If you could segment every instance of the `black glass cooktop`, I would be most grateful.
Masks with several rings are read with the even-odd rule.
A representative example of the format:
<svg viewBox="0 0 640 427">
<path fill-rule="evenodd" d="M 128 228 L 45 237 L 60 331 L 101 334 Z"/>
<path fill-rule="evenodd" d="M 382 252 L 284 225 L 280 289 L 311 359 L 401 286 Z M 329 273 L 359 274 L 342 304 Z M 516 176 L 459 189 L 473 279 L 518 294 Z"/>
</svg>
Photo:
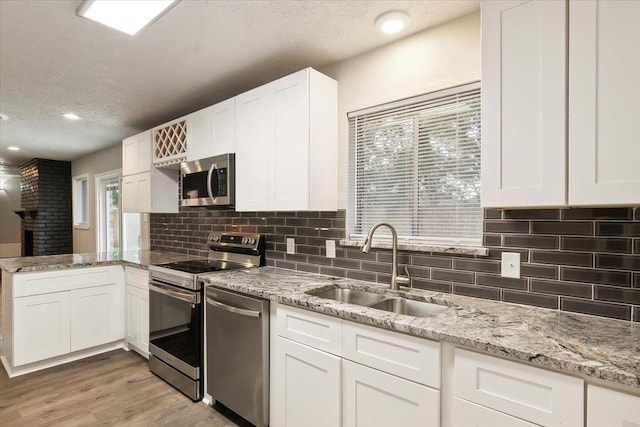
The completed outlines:
<svg viewBox="0 0 640 427">
<path fill-rule="evenodd" d="M 244 267 L 242 265 L 221 261 L 213 261 L 206 259 L 201 259 L 197 260 L 191 260 L 157 265 L 160 267 L 171 269 L 194 274 L 199 274 L 218 271 L 235 269 Z"/>
</svg>

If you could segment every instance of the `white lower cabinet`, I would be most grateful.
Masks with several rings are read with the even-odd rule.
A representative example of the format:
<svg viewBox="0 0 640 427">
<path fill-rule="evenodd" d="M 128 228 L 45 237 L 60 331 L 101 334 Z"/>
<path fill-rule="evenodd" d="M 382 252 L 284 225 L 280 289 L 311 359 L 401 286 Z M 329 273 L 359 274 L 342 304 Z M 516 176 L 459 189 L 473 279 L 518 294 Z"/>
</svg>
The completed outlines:
<svg viewBox="0 0 640 427">
<path fill-rule="evenodd" d="M 3 307 L 13 311 L 13 316 L 2 319 L 10 324 L 3 325 L 3 330 L 9 334 L 3 343 L 3 356 L 9 362 L 10 368 L 17 367 L 118 341 L 124 339 L 124 280 L 122 266 L 111 266 L 41 272 L 19 273 L 8 275 L 10 289 L 4 291 L 10 294 L 12 307 Z"/>
<path fill-rule="evenodd" d="M 126 310 L 125 314 L 126 330 L 125 338 L 129 347 L 148 358 L 149 346 L 149 301 L 148 278 L 148 271 L 141 269 L 130 267 L 126 267 L 125 292 Z"/>
<path fill-rule="evenodd" d="M 632 395 L 596 386 L 590 384 L 587 388 L 587 427 L 640 427 L 640 395 Z"/>
<path fill-rule="evenodd" d="M 71 352 L 76 351 L 123 339 L 124 322 L 122 284 L 112 284 L 108 285 L 74 290 L 70 292 L 70 310 Z"/>
<path fill-rule="evenodd" d="M 62 355 L 70 352 L 70 299 L 69 292 L 55 292 L 55 293 L 15 298 L 13 306 L 14 310 L 13 349 L 13 365 L 18 366 Z"/>
<path fill-rule="evenodd" d="M 454 385 L 456 398 L 460 398 L 541 426 L 584 426 L 584 385 L 583 380 L 558 373 L 457 348 L 455 352 L 455 372 Z M 481 425 L 490 425 L 490 418 L 485 419 L 480 417 Z M 455 425 L 465 425 L 456 421 Z M 454 419 L 459 415 L 455 412 Z"/>
<path fill-rule="evenodd" d="M 277 350 L 275 366 L 278 375 L 272 376 L 275 386 L 276 396 L 271 396 L 276 405 L 272 413 L 271 426 L 301 427 L 321 427 L 340 426 L 341 408 L 340 384 L 341 378 L 341 358 L 325 352 L 294 342 L 282 337 L 277 337 Z"/>
<path fill-rule="evenodd" d="M 342 382 L 343 405 L 342 412 L 343 427 L 386 427 L 391 426 L 414 427 L 438 427 L 440 423 L 440 396 L 438 391 L 431 388 L 343 359 Z"/>
<path fill-rule="evenodd" d="M 459 398 L 455 398 L 454 405 L 454 427 L 533 427 L 537 425 L 516 418 L 511 416 Z"/>
</svg>

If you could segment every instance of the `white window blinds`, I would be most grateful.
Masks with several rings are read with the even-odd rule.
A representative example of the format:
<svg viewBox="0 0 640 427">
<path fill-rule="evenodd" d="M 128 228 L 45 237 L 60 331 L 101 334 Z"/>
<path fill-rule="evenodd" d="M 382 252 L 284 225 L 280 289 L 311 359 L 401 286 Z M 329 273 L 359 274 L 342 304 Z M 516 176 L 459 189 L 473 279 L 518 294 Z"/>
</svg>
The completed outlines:
<svg viewBox="0 0 640 427">
<path fill-rule="evenodd" d="M 482 210 L 480 206 L 480 84 L 476 83 L 433 93 L 349 114 L 350 174 L 349 210 L 347 227 L 350 239 L 363 239 L 370 227 L 378 221 L 387 221 L 396 228 L 400 240 L 406 243 L 466 246 L 480 246 L 482 238 Z"/>
</svg>

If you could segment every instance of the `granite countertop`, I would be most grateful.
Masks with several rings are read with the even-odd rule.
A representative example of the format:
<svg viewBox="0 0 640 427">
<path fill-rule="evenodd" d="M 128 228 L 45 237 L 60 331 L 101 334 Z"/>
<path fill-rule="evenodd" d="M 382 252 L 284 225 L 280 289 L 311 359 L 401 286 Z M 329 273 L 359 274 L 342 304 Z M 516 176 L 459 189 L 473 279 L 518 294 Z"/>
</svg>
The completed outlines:
<svg viewBox="0 0 640 427">
<path fill-rule="evenodd" d="M 10 273 L 43 271 L 82 267 L 116 265 L 126 264 L 147 269 L 149 265 L 181 261 L 196 258 L 193 256 L 167 252 L 161 252 L 146 250 L 139 251 L 127 251 L 117 254 L 109 253 L 105 252 L 101 253 L 86 253 L 25 257 L 0 259 L 0 269 L 4 270 Z"/>
<path fill-rule="evenodd" d="M 265 267 L 263 268 L 219 272 L 200 276 L 212 285 L 366 324 L 398 331 L 421 337 L 442 341 L 564 372 L 613 382 L 640 390 L 640 326 L 634 323 L 572 313 L 414 289 L 403 289 L 394 293 L 386 286 L 360 281 Z M 337 285 L 450 305 L 449 309 L 434 317 L 418 318 L 335 301 L 307 295 L 305 291 L 326 288 Z"/>
</svg>

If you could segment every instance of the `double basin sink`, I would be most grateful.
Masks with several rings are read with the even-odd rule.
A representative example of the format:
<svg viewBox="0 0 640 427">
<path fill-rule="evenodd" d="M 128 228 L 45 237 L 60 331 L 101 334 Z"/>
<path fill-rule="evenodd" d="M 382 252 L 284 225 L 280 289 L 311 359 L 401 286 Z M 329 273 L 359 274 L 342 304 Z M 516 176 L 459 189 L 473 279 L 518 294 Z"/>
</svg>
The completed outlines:
<svg viewBox="0 0 640 427">
<path fill-rule="evenodd" d="M 418 317 L 429 317 L 437 315 L 446 310 L 449 306 L 397 297 L 391 297 L 387 295 L 361 290 L 346 288 L 336 287 L 326 289 L 305 292 L 308 294 L 316 297 L 329 299 L 345 303 L 353 304 L 386 311 L 398 314 L 408 315 Z"/>
</svg>

